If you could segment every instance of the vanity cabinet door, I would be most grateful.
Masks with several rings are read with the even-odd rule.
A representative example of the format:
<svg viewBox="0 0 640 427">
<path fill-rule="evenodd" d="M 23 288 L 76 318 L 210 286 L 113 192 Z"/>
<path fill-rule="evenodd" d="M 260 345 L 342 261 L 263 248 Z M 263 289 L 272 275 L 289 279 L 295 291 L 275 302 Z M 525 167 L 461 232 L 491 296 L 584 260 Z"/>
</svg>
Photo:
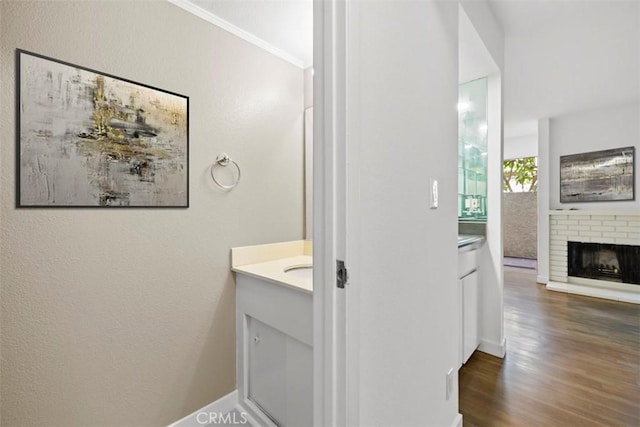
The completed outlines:
<svg viewBox="0 0 640 427">
<path fill-rule="evenodd" d="M 249 368 L 248 395 L 249 399 L 262 409 L 266 414 L 280 425 L 284 425 L 286 418 L 286 342 L 287 338 L 284 333 L 261 322 L 249 316 L 247 320 L 248 338 L 248 362 Z"/>
<path fill-rule="evenodd" d="M 312 347 L 252 317 L 247 317 L 249 364 L 248 398 L 255 404 L 270 418 L 279 426 L 288 427 L 296 427 L 309 426 L 313 425 L 313 354 Z"/>
<path fill-rule="evenodd" d="M 286 355 L 287 359 L 286 374 L 287 377 L 286 382 L 286 426 L 298 427 L 309 426 L 313 426 L 313 352 L 311 347 L 293 338 L 288 336 L 286 344 Z"/>
</svg>

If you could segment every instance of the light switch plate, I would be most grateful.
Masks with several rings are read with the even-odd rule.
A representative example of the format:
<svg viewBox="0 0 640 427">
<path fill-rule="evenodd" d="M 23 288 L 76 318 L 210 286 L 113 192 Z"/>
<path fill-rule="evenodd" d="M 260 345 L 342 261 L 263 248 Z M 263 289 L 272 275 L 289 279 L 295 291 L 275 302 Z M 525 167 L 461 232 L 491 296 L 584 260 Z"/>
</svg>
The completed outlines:
<svg viewBox="0 0 640 427">
<path fill-rule="evenodd" d="M 438 180 L 436 179 L 431 179 L 430 182 L 430 209 L 437 209 L 438 207 Z"/>
</svg>

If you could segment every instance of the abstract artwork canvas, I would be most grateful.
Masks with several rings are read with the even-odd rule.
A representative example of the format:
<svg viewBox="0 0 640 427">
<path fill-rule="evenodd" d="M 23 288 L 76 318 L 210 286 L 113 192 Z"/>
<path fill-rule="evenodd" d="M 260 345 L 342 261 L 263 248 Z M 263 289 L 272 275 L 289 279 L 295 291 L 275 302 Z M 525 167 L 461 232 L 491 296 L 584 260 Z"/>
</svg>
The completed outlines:
<svg viewBox="0 0 640 427">
<path fill-rule="evenodd" d="M 17 207 L 188 207 L 188 97 L 21 50 L 17 50 L 18 166 Z"/>
<path fill-rule="evenodd" d="M 634 169 L 635 147 L 624 147 L 615 149 L 561 156 L 560 161 L 560 201 L 563 203 L 578 202 L 635 200 L 634 185 Z"/>
</svg>

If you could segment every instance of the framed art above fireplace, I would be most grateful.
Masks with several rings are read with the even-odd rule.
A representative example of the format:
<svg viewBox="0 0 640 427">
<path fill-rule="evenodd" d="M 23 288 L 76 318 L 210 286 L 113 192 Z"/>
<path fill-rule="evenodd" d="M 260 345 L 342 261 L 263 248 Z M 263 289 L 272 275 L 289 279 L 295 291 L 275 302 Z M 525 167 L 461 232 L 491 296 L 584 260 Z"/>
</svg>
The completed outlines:
<svg viewBox="0 0 640 427">
<path fill-rule="evenodd" d="M 634 175 L 635 146 L 576 154 L 561 156 L 560 161 L 560 203 L 607 201 L 614 201 L 635 200 Z"/>
</svg>

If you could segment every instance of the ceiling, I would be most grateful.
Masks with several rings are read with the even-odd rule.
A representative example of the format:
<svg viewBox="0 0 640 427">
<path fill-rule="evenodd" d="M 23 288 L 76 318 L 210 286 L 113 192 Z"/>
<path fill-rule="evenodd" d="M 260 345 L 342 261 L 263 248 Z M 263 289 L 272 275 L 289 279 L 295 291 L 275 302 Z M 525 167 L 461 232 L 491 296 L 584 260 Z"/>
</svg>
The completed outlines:
<svg viewBox="0 0 640 427">
<path fill-rule="evenodd" d="M 505 61 L 503 78 L 505 137 L 511 137 L 536 134 L 538 119 L 640 101 L 640 0 L 578 0 L 574 1 L 544 0 L 488 0 L 489 5 L 505 35 Z M 313 0 L 169 0 L 176 2 L 186 2 L 251 34 L 281 52 L 299 66 L 307 67 L 312 65 L 313 36 Z M 461 13 L 460 28 L 460 82 L 469 81 L 495 70 L 495 64 L 487 60 L 488 54 L 468 19 Z"/>
<path fill-rule="evenodd" d="M 524 1 L 490 0 L 489 4 L 505 35 L 505 61 L 503 82 L 505 137 L 523 136 L 537 133 L 537 122 L 539 118 L 556 116 L 608 107 L 640 102 L 640 2 L 615 0 L 601 1 Z"/>
</svg>

